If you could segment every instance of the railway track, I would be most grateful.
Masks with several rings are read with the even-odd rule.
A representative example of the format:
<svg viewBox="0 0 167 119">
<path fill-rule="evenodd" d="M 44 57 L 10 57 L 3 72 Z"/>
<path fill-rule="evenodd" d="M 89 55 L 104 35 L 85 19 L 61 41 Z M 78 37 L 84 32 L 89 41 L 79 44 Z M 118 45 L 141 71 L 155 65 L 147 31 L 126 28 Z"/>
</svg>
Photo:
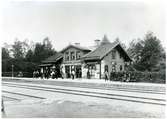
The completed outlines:
<svg viewBox="0 0 167 119">
<path fill-rule="evenodd" d="M 21 99 L 16 98 L 4 95 L 2 95 L 2 98 L 5 99 L 10 99 L 10 101 L 21 101 Z"/>
<path fill-rule="evenodd" d="M 43 84 L 54 85 L 59 86 L 74 87 L 84 88 L 88 88 L 92 89 L 93 86 L 93 89 L 111 90 L 123 91 L 130 92 L 144 93 L 159 94 L 165 94 L 165 89 L 158 89 L 160 88 L 152 89 L 148 89 L 147 87 L 143 88 L 140 88 L 135 86 L 125 87 L 117 85 L 104 84 L 100 84 L 86 83 L 70 82 L 60 81 L 62 82 L 56 81 L 52 82 L 46 81 L 48 82 L 44 81 L 32 81 L 34 82 L 27 80 L 24 82 L 31 84 L 29 83 L 36 84 L 41 84 L 39 83 Z M 3 82 L 5 82 L 4 80 Z M 20 82 L 22 82 L 21 80 Z"/>
<path fill-rule="evenodd" d="M 37 96 L 29 95 L 21 93 L 17 93 L 8 91 L 2 90 L 3 93 L 7 93 L 12 94 L 19 95 L 27 97 L 36 98 L 41 99 L 45 99 L 45 98 Z"/>
<path fill-rule="evenodd" d="M 124 101 L 128 101 L 142 103 L 152 104 L 159 105 L 165 105 L 165 99 L 150 98 L 135 96 L 124 95 L 118 94 L 104 93 L 100 92 L 96 92 L 89 90 L 90 91 L 80 90 L 68 89 L 58 88 L 43 86 L 28 85 L 22 84 L 3 83 L 3 86 L 19 88 L 34 90 L 46 91 L 49 92 L 62 93 L 76 95 L 85 96 L 101 98 L 108 99 L 120 100 Z M 5 92 L 5 90 L 2 90 L 2 92 Z M 24 93 L 23 95 L 25 95 Z"/>
</svg>

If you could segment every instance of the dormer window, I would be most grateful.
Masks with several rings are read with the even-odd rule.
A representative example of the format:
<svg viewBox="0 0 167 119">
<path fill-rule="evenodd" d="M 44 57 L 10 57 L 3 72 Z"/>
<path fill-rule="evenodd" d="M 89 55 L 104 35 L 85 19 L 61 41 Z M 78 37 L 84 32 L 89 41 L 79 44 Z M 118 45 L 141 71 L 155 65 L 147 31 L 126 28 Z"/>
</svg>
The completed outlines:
<svg viewBox="0 0 167 119">
<path fill-rule="evenodd" d="M 79 60 L 81 56 L 81 55 L 80 51 L 77 51 L 76 54 L 76 59 Z"/>
<path fill-rule="evenodd" d="M 70 55 L 71 55 L 71 60 L 75 60 L 75 54 L 73 50 Z"/>
<path fill-rule="evenodd" d="M 112 52 L 112 59 L 116 59 L 116 51 L 114 49 Z"/>
<path fill-rule="evenodd" d="M 66 52 L 65 55 L 65 61 L 69 61 L 69 52 Z"/>
<path fill-rule="evenodd" d="M 122 58 L 122 54 L 120 52 L 119 57 L 120 55 L 120 60 Z"/>
</svg>

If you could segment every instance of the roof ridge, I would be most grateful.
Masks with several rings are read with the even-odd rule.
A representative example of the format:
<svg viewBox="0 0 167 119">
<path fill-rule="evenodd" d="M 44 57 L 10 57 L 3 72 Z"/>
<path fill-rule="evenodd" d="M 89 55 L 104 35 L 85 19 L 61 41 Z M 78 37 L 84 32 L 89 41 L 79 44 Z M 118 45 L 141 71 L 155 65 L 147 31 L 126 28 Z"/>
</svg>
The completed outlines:
<svg viewBox="0 0 167 119">
<path fill-rule="evenodd" d="M 63 56 L 64 55 L 60 52 L 55 53 L 54 55 L 50 56 L 47 58 L 41 61 L 44 62 L 50 62 L 50 60 L 57 59 Z"/>
<path fill-rule="evenodd" d="M 92 51 L 88 53 L 81 57 L 84 57 L 90 54 L 91 53 L 95 52 L 100 46 L 97 47 L 97 48 Z"/>
<path fill-rule="evenodd" d="M 100 49 L 106 45 L 111 45 L 113 43 L 111 43 L 107 44 L 99 45 L 97 48 L 83 56 L 82 55 L 83 58 L 89 55 L 90 54 L 94 53 L 96 50 Z"/>
<path fill-rule="evenodd" d="M 114 41 L 112 44 L 113 46 L 102 56 L 99 58 L 101 59 L 107 54 L 114 48 L 119 44 L 121 43 Z M 115 43 L 116 44 L 114 44 L 114 43 Z"/>
<path fill-rule="evenodd" d="M 75 48 L 77 48 L 81 50 L 91 50 L 86 47 L 82 46 L 78 46 L 71 44 L 67 46 L 60 51 L 61 52 L 62 52 L 67 49 L 71 46 Z"/>
</svg>

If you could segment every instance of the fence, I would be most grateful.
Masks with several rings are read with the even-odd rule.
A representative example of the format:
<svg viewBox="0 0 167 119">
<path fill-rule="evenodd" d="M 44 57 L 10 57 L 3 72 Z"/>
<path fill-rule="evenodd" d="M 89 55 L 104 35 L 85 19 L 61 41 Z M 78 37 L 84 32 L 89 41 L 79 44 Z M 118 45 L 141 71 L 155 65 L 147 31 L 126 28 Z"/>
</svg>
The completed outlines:
<svg viewBox="0 0 167 119">
<path fill-rule="evenodd" d="M 29 77 L 27 78 L 32 77 L 33 77 L 33 74 L 29 72 L 22 72 L 22 76 L 19 75 L 19 72 L 13 72 L 13 76 L 16 77 Z M 12 77 L 12 72 L 2 72 L 2 76 L 7 77 Z"/>
</svg>

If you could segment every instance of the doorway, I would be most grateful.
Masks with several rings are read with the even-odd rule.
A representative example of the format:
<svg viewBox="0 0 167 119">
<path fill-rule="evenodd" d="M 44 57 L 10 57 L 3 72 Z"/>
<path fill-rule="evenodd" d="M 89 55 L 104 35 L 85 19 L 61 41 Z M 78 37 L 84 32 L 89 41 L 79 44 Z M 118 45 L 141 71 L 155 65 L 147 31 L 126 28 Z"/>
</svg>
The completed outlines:
<svg viewBox="0 0 167 119">
<path fill-rule="evenodd" d="M 70 66 L 65 66 L 65 68 L 66 78 L 71 78 L 70 71 Z"/>
<path fill-rule="evenodd" d="M 77 65 L 75 66 L 76 78 L 82 78 L 82 72 L 81 65 Z"/>
</svg>

